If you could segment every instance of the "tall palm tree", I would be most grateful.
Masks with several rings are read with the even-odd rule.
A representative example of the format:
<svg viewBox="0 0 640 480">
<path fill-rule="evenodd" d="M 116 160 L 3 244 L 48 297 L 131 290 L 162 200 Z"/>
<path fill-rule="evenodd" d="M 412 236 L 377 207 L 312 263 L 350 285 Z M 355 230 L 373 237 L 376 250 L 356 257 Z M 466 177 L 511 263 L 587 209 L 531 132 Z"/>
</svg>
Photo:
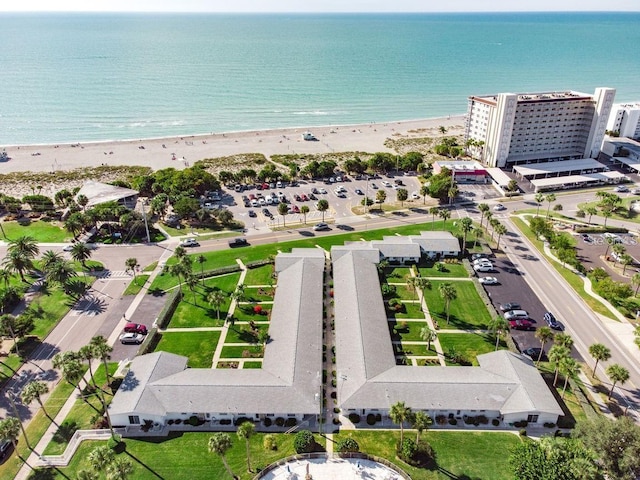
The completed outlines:
<svg viewBox="0 0 640 480">
<path fill-rule="evenodd" d="M 49 388 L 44 382 L 33 380 L 26 385 L 23 389 L 21 393 L 21 397 L 23 401 L 26 405 L 30 404 L 34 400 L 36 400 L 42 409 L 45 415 L 46 416 L 51 419 L 44 406 L 42 401 L 41 396 L 49 392 Z"/>
<path fill-rule="evenodd" d="M 537 217 L 539 214 L 539 210 L 541 205 L 545 199 L 545 195 L 542 193 L 537 193 L 534 198 L 537 204 L 537 208 L 536 215 Z"/>
<path fill-rule="evenodd" d="M 12 443 L 14 451 L 16 451 L 17 445 L 17 440 L 20 433 L 21 427 L 21 423 L 17 418 L 13 417 L 7 417 L 0 421 L 0 442 L 9 441 Z"/>
<path fill-rule="evenodd" d="M 416 444 L 419 444 L 420 436 L 422 432 L 426 430 L 433 425 L 433 420 L 429 415 L 422 411 L 417 411 L 412 417 L 412 424 L 413 428 L 417 430 L 416 437 Z"/>
<path fill-rule="evenodd" d="M 473 230 L 473 220 L 469 217 L 464 217 L 458 222 L 461 230 L 463 234 L 462 245 L 462 251 L 464 255 L 466 249 L 466 245 L 467 237 L 468 233 Z"/>
<path fill-rule="evenodd" d="M 555 335 L 554 339 L 554 343 L 558 345 L 563 346 L 569 349 L 569 350 L 573 347 L 574 342 L 571 336 L 567 334 L 563 333 L 559 333 Z"/>
<path fill-rule="evenodd" d="M 474 249 L 477 245 L 478 240 L 483 236 L 484 232 L 485 231 L 481 228 L 477 227 L 478 228 L 474 228 L 472 232 L 474 236 L 474 243 L 473 247 Z"/>
<path fill-rule="evenodd" d="M 552 361 L 555 365 L 555 375 L 553 385 L 556 385 L 559 372 L 560 366 L 563 360 L 570 357 L 570 351 L 567 347 L 560 345 L 555 345 L 550 349 L 548 357 L 550 361 Z"/>
<path fill-rule="evenodd" d="M 91 339 L 90 344 L 96 358 L 100 358 L 103 362 L 107 383 L 110 383 L 110 377 L 108 365 L 108 361 L 113 348 L 108 344 L 106 339 L 102 336 L 95 336 Z"/>
<path fill-rule="evenodd" d="M 632 276 L 631 281 L 632 285 L 635 287 L 634 296 L 637 296 L 638 292 L 639 287 L 640 289 L 640 273 L 636 273 Z"/>
<path fill-rule="evenodd" d="M 399 425 L 401 430 L 401 435 L 400 442 L 402 445 L 403 439 L 403 426 L 404 422 L 408 420 L 411 416 L 411 408 L 406 406 L 404 402 L 399 401 L 392 405 L 389 411 L 389 417 L 394 423 Z"/>
<path fill-rule="evenodd" d="M 116 457 L 114 461 L 110 463 L 107 467 L 107 474 L 106 476 L 107 480 L 127 480 L 134 470 L 133 463 L 128 458 L 124 457 Z"/>
<path fill-rule="evenodd" d="M 125 261 L 126 272 L 131 271 L 133 276 L 134 276 L 134 283 L 137 284 L 137 279 L 136 270 L 138 266 L 138 262 L 136 258 L 132 257 L 131 258 L 127 258 Z"/>
<path fill-rule="evenodd" d="M 451 212 L 447 209 L 440 209 L 438 212 L 438 216 L 443 219 L 443 231 L 445 228 L 446 224 L 446 220 L 450 218 L 451 216 Z"/>
<path fill-rule="evenodd" d="M 9 283 L 10 283 L 12 275 L 10 271 L 6 269 L 2 268 L 1 270 L 0 268 L 0 279 L 4 284 L 5 289 L 9 287 Z"/>
<path fill-rule="evenodd" d="M 483 221 L 487 213 L 490 212 L 490 207 L 488 204 L 484 203 L 480 203 L 478 206 L 478 210 L 481 212 L 480 227 L 484 226 L 483 225 Z"/>
<path fill-rule="evenodd" d="M 91 258 L 92 250 L 88 247 L 86 243 L 82 242 L 76 242 L 72 247 L 71 252 L 71 256 L 74 261 L 81 263 L 82 267 L 86 269 L 86 261 Z"/>
<path fill-rule="evenodd" d="M 224 294 L 221 290 L 214 290 L 207 295 L 207 302 L 211 304 L 216 310 L 217 316 L 217 320 L 220 321 L 220 307 L 224 302 L 226 298 Z"/>
<path fill-rule="evenodd" d="M 406 277 L 406 283 L 407 289 L 412 292 L 413 292 L 413 299 L 415 302 L 417 289 L 416 284 L 416 279 L 419 277 L 415 277 L 410 274 L 409 273 Z"/>
<path fill-rule="evenodd" d="M 37 243 L 35 239 L 29 236 L 22 236 L 14 240 L 9 241 L 9 244 L 7 250 L 9 252 L 17 252 L 23 255 L 32 260 L 39 254 L 39 248 Z"/>
<path fill-rule="evenodd" d="M 278 204 L 277 210 L 278 214 L 282 216 L 283 222 L 283 226 L 286 227 L 286 216 L 289 212 L 289 208 L 287 204 L 283 202 L 282 202 Z"/>
<path fill-rule="evenodd" d="M 62 260 L 48 265 L 46 270 L 44 271 L 45 277 L 47 281 L 56 283 L 64 288 L 71 279 L 77 276 L 73 263 L 67 260 L 63 259 Z"/>
<path fill-rule="evenodd" d="M 575 359 L 569 357 L 564 359 L 563 359 L 560 365 L 560 369 L 565 378 L 562 394 L 562 399 L 564 399 L 566 389 L 569 379 L 574 377 L 580 372 L 580 367 L 578 363 Z"/>
<path fill-rule="evenodd" d="M 437 338 L 437 333 L 433 330 L 426 326 L 421 328 L 420 333 L 420 337 L 422 341 L 424 341 L 428 342 L 428 348 L 426 349 L 430 350 L 431 342 L 436 340 Z"/>
<path fill-rule="evenodd" d="M 548 205 L 546 217 L 547 217 L 548 219 L 550 210 L 551 204 L 552 202 L 556 201 L 556 195 L 552 193 L 550 193 L 545 195 L 545 199 L 548 203 Z"/>
<path fill-rule="evenodd" d="M 255 423 L 248 421 L 246 421 L 239 425 L 237 432 L 237 436 L 241 439 L 245 440 L 247 460 L 247 466 L 248 472 L 252 472 L 250 460 L 250 440 L 251 436 L 255 433 Z"/>
<path fill-rule="evenodd" d="M 325 217 L 325 213 L 329 208 L 329 204 L 327 200 L 326 199 L 322 199 L 317 202 L 317 208 L 322 214 L 322 222 L 324 222 Z"/>
<path fill-rule="evenodd" d="M 495 226 L 495 232 L 498 236 L 496 242 L 496 249 L 499 250 L 500 246 L 499 248 L 500 240 L 501 236 L 507 233 L 507 229 L 503 224 L 499 223 Z"/>
<path fill-rule="evenodd" d="M 235 476 L 231 470 L 226 459 L 226 453 L 232 446 L 231 437 L 226 433 L 222 432 L 218 432 L 211 436 L 208 443 L 208 448 L 210 452 L 215 453 L 220 456 L 225 468 L 231 477 L 235 479 Z"/>
<path fill-rule="evenodd" d="M 415 287 L 422 292 L 424 298 L 426 290 L 430 290 L 432 288 L 432 284 L 430 280 L 428 278 L 424 277 L 415 277 Z"/>
<path fill-rule="evenodd" d="M 16 250 L 8 251 L 8 253 L 4 258 L 2 264 L 5 269 L 10 272 L 19 274 L 21 281 L 26 282 L 24 273 L 33 269 L 33 261 L 27 256 Z"/>
<path fill-rule="evenodd" d="M 445 310 L 446 314 L 447 324 L 449 324 L 449 317 L 450 303 L 457 298 L 457 292 L 456 288 L 450 282 L 445 282 L 439 285 L 438 290 L 441 297 L 445 303 Z"/>
<path fill-rule="evenodd" d="M 432 216 L 432 230 L 436 229 L 435 228 L 435 217 L 438 213 L 440 209 L 439 208 L 434 206 L 429 208 L 429 214 L 433 215 Z"/>
<path fill-rule="evenodd" d="M 192 292 L 194 300 L 194 305 L 198 306 L 197 305 L 197 301 L 196 288 L 198 286 L 199 282 L 197 276 L 192 273 L 189 273 L 185 279 L 185 283 Z"/>
<path fill-rule="evenodd" d="M 508 331 L 509 327 L 509 323 L 504 317 L 500 316 L 495 316 L 490 320 L 489 324 L 489 328 L 493 335 L 495 335 L 496 339 L 495 347 L 495 351 L 497 351 L 499 345 L 499 341 L 502 334 Z"/>
<path fill-rule="evenodd" d="M 78 389 L 81 398 L 87 403 L 87 399 L 84 397 L 80 383 L 84 372 L 84 369 L 78 357 L 77 353 L 73 352 L 57 353 L 53 358 L 52 361 L 54 368 L 59 368 L 62 372 L 62 377 L 71 385 Z"/>
<path fill-rule="evenodd" d="M 96 388 L 97 386 L 94 376 L 93 369 L 91 363 L 95 356 L 95 352 L 91 345 L 88 344 L 81 347 L 78 351 L 78 357 L 79 359 L 87 362 L 90 375 L 91 382 Z"/>
<path fill-rule="evenodd" d="M 544 346 L 546 343 L 554 338 L 554 334 L 551 329 L 547 326 L 543 326 L 536 330 L 535 337 L 539 340 L 541 344 L 541 348 L 540 353 L 535 363 L 539 363 L 541 359 L 544 350 Z"/>
<path fill-rule="evenodd" d="M 628 380 L 630 375 L 627 369 L 618 364 L 613 364 L 608 366 L 606 370 L 607 375 L 613 383 L 611 389 L 607 398 L 611 398 L 612 394 L 617 383 L 624 384 Z"/>
<path fill-rule="evenodd" d="M 178 277 L 179 283 L 178 287 L 180 292 L 182 292 L 182 279 L 184 275 L 185 277 L 187 273 L 186 271 L 183 263 L 179 262 L 170 266 L 168 270 L 170 275 Z"/>
<path fill-rule="evenodd" d="M 15 350 L 17 355 L 20 356 L 18 344 L 18 338 L 16 320 L 17 320 L 15 316 L 11 314 L 5 314 L 0 316 L 0 334 L 5 335 L 9 334 L 13 341 Z"/>
<path fill-rule="evenodd" d="M 591 220 L 592 216 L 597 214 L 597 208 L 594 206 L 588 206 L 584 208 L 584 213 L 588 215 L 588 224 L 591 224 Z"/>
<path fill-rule="evenodd" d="M 304 224 L 308 223 L 307 222 L 307 215 L 310 211 L 310 210 L 309 206 L 305 205 L 304 205 L 300 207 L 300 211 L 303 215 L 304 220 Z"/>
</svg>

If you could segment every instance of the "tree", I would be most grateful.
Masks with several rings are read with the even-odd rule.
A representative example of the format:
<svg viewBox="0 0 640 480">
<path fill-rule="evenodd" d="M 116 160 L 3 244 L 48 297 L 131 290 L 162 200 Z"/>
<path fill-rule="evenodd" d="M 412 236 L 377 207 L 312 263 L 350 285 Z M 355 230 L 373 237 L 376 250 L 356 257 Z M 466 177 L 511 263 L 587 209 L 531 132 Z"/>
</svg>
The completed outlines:
<svg viewBox="0 0 640 480">
<path fill-rule="evenodd" d="M 429 415 L 422 411 L 417 411 L 412 417 L 412 427 L 417 430 L 416 439 L 416 444 L 419 444 L 420 435 L 430 427 L 432 426 L 433 422 L 432 418 Z"/>
<path fill-rule="evenodd" d="M 169 273 L 173 276 L 177 276 L 179 281 L 178 287 L 181 293 L 182 289 L 182 279 L 187 276 L 189 272 L 185 264 L 182 260 L 188 259 L 188 257 L 183 257 L 179 262 L 172 265 L 168 268 Z"/>
<path fill-rule="evenodd" d="M 207 302 L 211 304 L 216 310 L 217 316 L 217 320 L 220 321 L 220 308 L 226 299 L 226 297 L 221 290 L 214 290 L 207 295 Z"/>
<path fill-rule="evenodd" d="M 439 208 L 434 206 L 429 208 L 429 214 L 433 215 L 432 216 L 432 230 L 435 229 L 435 216 L 439 213 L 440 209 Z"/>
<path fill-rule="evenodd" d="M 136 258 L 132 257 L 125 260 L 125 262 L 126 272 L 131 271 L 134 277 L 134 283 L 138 284 L 137 283 L 137 279 L 136 272 L 138 266 L 138 262 Z"/>
<path fill-rule="evenodd" d="M 445 303 L 445 310 L 446 314 L 447 324 L 449 323 L 449 315 L 450 303 L 457 298 L 457 292 L 456 288 L 452 284 L 448 282 L 443 282 L 445 283 L 440 284 L 438 288 L 439 293 L 441 297 Z"/>
<path fill-rule="evenodd" d="M 382 205 L 386 199 L 387 196 L 385 191 L 383 190 L 378 190 L 376 194 L 376 199 L 377 201 L 380 205 L 380 210 L 382 210 Z"/>
<path fill-rule="evenodd" d="M 429 186 L 425 184 L 422 184 L 419 191 L 420 194 L 423 198 L 423 205 L 427 204 L 426 203 L 426 196 L 428 195 L 429 191 Z"/>
<path fill-rule="evenodd" d="M 52 250 L 45 251 L 40 259 L 40 266 L 41 270 L 45 272 L 54 264 L 65 260 L 61 253 L 55 252 Z M 4 286 L 9 286 L 6 282 Z"/>
<path fill-rule="evenodd" d="M 9 441 L 11 442 L 15 452 L 17 447 L 17 440 L 20 433 L 21 427 L 20 420 L 14 417 L 7 417 L 0 421 L 0 442 Z"/>
<path fill-rule="evenodd" d="M 70 261 L 63 259 L 60 261 L 50 264 L 44 272 L 45 278 L 47 282 L 53 282 L 58 284 L 65 289 L 69 281 L 77 275 L 74 264 Z"/>
<path fill-rule="evenodd" d="M 89 453 L 88 458 L 89 463 L 93 468 L 95 470 L 101 471 L 106 469 L 108 465 L 112 463 L 115 458 L 115 453 L 108 445 L 102 445 L 95 448 Z"/>
<path fill-rule="evenodd" d="M 124 457 L 118 457 L 107 466 L 107 480 L 126 480 L 132 474 L 134 470 L 133 463 L 128 458 Z"/>
<path fill-rule="evenodd" d="M 316 442 L 312 433 L 308 430 L 301 430 L 296 433 L 294 440 L 294 449 L 298 454 L 305 453 L 310 453 L 314 451 Z"/>
<path fill-rule="evenodd" d="M 607 375 L 613 383 L 612 384 L 608 397 L 610 399 L 612 395 L 615 387 L 619 382 L 622 386 L 630 377 L 629 371 L 625 368 L 618 364 L 612 364 L 607 367 L 606 372 Z"/>
<path fill-rule="evenodd" d="M 574 342 L 571 336 L 567 334 L 563 333 L 559 333 L 555 335 L 554 339 L 554 343 L 558 345 L 563 346 L 569 349 L 569 350 L 573 347 Z"/>
<path fill-rule="evenodd" d="M 410 419 L 412 415 L 411 408 L 406 406 L 404 402 L 399 401 L 390 406 L 389 414 L 389 418 L 396 424 L 400 425 L 401 433 L 400 442 L 402 445 L 403 439 L 403 426 L 404 422 Z"/>
<path fill-rule="evenodd" d="M 576 360 L 570 357 L 567 357 L 561 361 L 560 366 L 560 370 L 565 378 L 562 394 L 562 399 L 564 399 L 566 389 L 569 379 L 574 377 L 580 372 L 580 367 Z"/>
<path fill-rule="evenodd" d="M 447 209 L 441 208 L 443 209 L 439 209 L 438 214 L 439 217 L 442 218 L 443 222 L 443 231 L 445 228 L 446 224 L 446 220 L 450 218 L 451 216 L 451 212 Z"/>
<path fill-rule="evenodd" d="M 83 194 L 79 194 L 76 198 L 76 202 L 83 210 L 84 211 L 86 207 L 89 202 L 89 200 L 87 196 Z"/>
<path fill-rule="evenodd" d="M 84 269 L 86 267 L 86 261 L 90 258 L 92 254 L 92 250 L 88 247 L 86 243 L 81 242 L 77 242 L 73 244 L 71 251 L 71 256 L 73 260 L 81 263 Z"/>
<path fill-rule="evenodd" d="M 552 202 L 556 201 L 556 195 L 552 193 L 550 193 L 545 195 L 545 199 L 548 203 L 548 205 L 546 217 L 549 218 L 549 213 L 551 205 Z"/>
<path fill-rule="evenodd" d="M 537 204 L 536 216 L 540 215 L 539 214 L 539 210 L 541 205 L 545 199 L 545 195 L 542 193 L 537 193 L 534 198 Z"/>
<path fill-rule="evenodd" d="M 7 250 L 9 252 L 16 252 L 27 257 L 32 260 L 39 254 L 39 248 L 37 243 L 35 239 L 29 236 L 22 236 L 14 240 L 9 241 L 9 244 Z"/>
<path fill-rule="evenodd" d="M 437 333 L 433 330 L 426 326 L 421 328 L 420 333 L 420 337 L 422 341 L 424 341 L 428 342 L 428 350 L 430 350 L 431 342 L 436 340 L 437 338 Z"/>
<path fill-rule="evenodd" d="M 597 209 L 596 207 L 591 205 L 592 206 L 588 206 L 583 209 L 584 213 L 588 215 L 588 224 L 591 224 L 591 220 L 592 216 L 597 214 Z"/>
<path fill-rule="evenodd" d="M 326 199 L 322 199 L 317 202 L 317 208 L 322 214 L 322 221 L 324 222 L 325 217 L 325 213 L 328 209 L 329 208 L 329 204 L 327 200 Z"/>
<path fill-rule="evenodd" d="M 198 286 L 199 282 L 198 278 L 193 273 L 189 273 L 186 277 L 185 279 L 185 283 L 191 291 L 193 295 L 194 303 L 197 307 L 197 302 L 196 287 Z"/>
<path fill-rule="evenodd" d="M 94 336 L 90 341 L 90 345 L 93 350 L 94 356 L 102 360 L 105 372 L 107 382 L 110 383 L 110 376 L 107 362 L 110 358 L 110 354 L 114 349 L 108 344 L 106 339 L 102 336 Z"/>
<path fill-rule="evenodd" d="M 87 470 L 81 469 L 83 470 L 79 470 L 76 476 L 76 480 L 99 480 L 100 476 L 99 473 L 91 470 Z"/>
<path fill-rule="evenodd" d="M 78 354 L 74 352 L 62 352 L 56 354 L 52 360 L 53 367 L 61 370 L 63 379 L 73 386 L 78 389 L 80 396 L 85 402 L 87 401 L 83 394 L 80 384 L 84 371 L 81 363 L 78 358 Z"/>
<path fill-rule="evenodd" d="M 478 203 L 478 209 L 481 213 L 480 226 L 481 228 L 483 225 L 483 221 L 485 217 L 486 214 L 490 212 L 490 207 L 488 204 L 484 203 L 480 203 L 479 205 Z"/>
<path fill-rule="evenodd" d="M 249 472 L 253 472 L 252 471 L 250 460 L 250 440 L 251 436 L 255 433 L 255 423 L 248 421 L 246 421 L 239 425 L 237 432 L 237 436 L 241 439 L 245 440 L 247 460 L 247 468 Z"/>
<path fill-rule="evenodd" d="M 7 255 L 4 258 L 2 264 L 5 269 L 10 272 L 19 274 L 22 282 L 26 282 L 24 274 L 28 271 L 33 269 L 33 264 L 32 260 L 23 254 L 19 252 L 14 250 L 15 251 L 8 251 Z"/>
<path fill-rule="evenodd" d="M 599 361 L 608 361 L 611 357 L 611 353 L 610 349 L 603 344 L 596 343 L 591 345 L 590 345 L 588 349 L 591 356 L 595 359 L 595 363 L 593 368 L 593 372 L 594 378 L 596 375 L 596 371 Z"/>
<path fill-rule="evenodd" d="M 638 292 L 639 287 L 640 289 L 640 273 L 636 273 L 632 276 L 631 281 L 632 285 L 635 287 L 634 296 L 637 296 Z"/>
<path fill-rule="evenodd" d="M 341 453 L 348 453 L 350 452 L 355 453 L 360 451 L 359 445 L 356 440 L 350 437 L 349 437 L 339 440 L 336 446 L 337 451 Z"/>
<path fill-rule="evenodd" d="M 553 385 L 556 385 L 559 372 L 559 367 L 562 361 L 570 356 L 570 351 L 567 347 L 560 345 L 555 345 L 550 349 L 548 357 L 550 361 L 555 364 L 555 369 L 554 371 L 555 375 Z"/>
<path fill-rule="evenodd" d="M 401 203 L 401 207 L 403 206 L 403 202 L 407 200 L 408 198 L 408 190 L 403 188 L 401 188 L 396 191 L 397 196 L 397 200 Z"/>
<path fill-rule="evenodd" d="M 278 204 L 277 210 L 278 214 L 282 216 L 283 220 L 283 226 L 286 226 L 286 215 L 288 214 L 289 208 L 287 204 L 283 202 L 282 202 Z"/>
<path fill-rule="evenodd" d="M 500 249 L 499 245 L 501 236 L 507 233 L 507 229 L 503 224 L 499 223 L 493 228 L 495 232 L 498 236 L 496 242 L 496 249 Z"/>
<path fill-rule="evenodd" d="M 499 344 L 500 336 L 504 333 L 508 331 L 509 327 L 509 323 L 504 317 L 500 316 L 495 316 L 490 320 L 489 324 L 489 328 L 493 335 L 495 335 L 496 340 L 495 347 L 495 351 L 497 351 Z"/>
<path fill-rule="evenodd" d="M 632 256 L 628 254 L 624 253 L 619 257 L 620 261 L 623 266 L 623 270 L 622 275 L 625 275 L 625 272 L 628 265 L 632 264 L 634 260 Z"/>
<path fill-rule="evenodd" d="M 640 428 L 629 418 L 625 416 L 615 420 L 602 416 L 598 416 L 594 419 L 578 422 L 571 435 L 578 439 L 588 448 L 592 450 L 605 469 L 608 478 L 615 479 L 635 479 L 640 472 Z"/>
<path fill-rule="evenodd" d="M 425 294 L 425 290 L 429 290 L 432 288 L 432 284 L 430 280 L 428 278 L 424 277 L 413 277 L 415 278 L 414 282 L 415 288 L 421 291 L 424 297 Z"/>
<path fill-rule="evenodd" d="M 310 211 L 310 208 L 306 205 L 304 205 L 300 207 L 300 211 L 303 215 L 304 220 L 304 224 L 306 224 L 308 222 L 306 221 L 307 215 Z"/>
<path fill-rule="evenodd" d="M 406 277 L 406 282 L 407 288 L 408 290 L 413 292 L 413 300 L 415 301 L 416 294 L 417 290 L 416 285 L 416 279 L 419 277 L 415 277 L 410 274 L 409 273 Z"/>
<path fill-rule="evenodd" d="M 535 333 L 535 337 L 540 341 L 541 345 L 541 350 L 539 355 L 535 363 L 539 363 L 541 359 L 545 344 L 554 338 L 554 335 L 550 327 L 546 326 L 541 326 L 543 327 L 538 328 Z"/>
<path fill-rule="evenodd" d="M 219 455 L 223 463 L 225 468 L 231 477 L 235 479 L 235 476 L 231 470 L 228 464 L 225 456 L 227 451 L 232 447 L 232 443 L 229 434 L 221 432 L 218 432 L 211 436 L 208 443 L 208 448 L 210 452 Z"/>
<path fill-rule="evenodd" d="M 473 247 L 475 248 L 477 245 L 478 240 L 484 235 L 484 231 L 483 229 L 478 227 L 473 229 L 472 232 L 474 236 L 474 243 Z"/>
<path fill-rule="evenodd" d="M 464 217 L 458 222 L 461 230 L 463 234 L 462 245 L 462 253 L 464 254 L 466 248 L 467 234 L 473 230 L 473 220 L 469 217 Z"/>
</svg>

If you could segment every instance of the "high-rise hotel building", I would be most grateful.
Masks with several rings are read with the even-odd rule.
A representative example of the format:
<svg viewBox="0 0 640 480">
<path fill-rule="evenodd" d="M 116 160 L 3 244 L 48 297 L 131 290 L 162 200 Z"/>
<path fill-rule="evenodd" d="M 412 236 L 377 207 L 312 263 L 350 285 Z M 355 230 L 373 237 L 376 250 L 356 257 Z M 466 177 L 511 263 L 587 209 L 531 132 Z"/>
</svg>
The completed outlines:
<svg viewBox="0 0 640 480">
<path fill-rule="evenodd" d="M 521 94 L 505 93 L 494 95 L 469 97 L 465 129 L 465 141 L 474 140 L 479 146 L 471 146 L 468 153 L 490 167 L 504 167 L 517 164 L 598 157 L 615 96 L 615 88 L 597 88 L 594 95 L 571 91 Z"/>
<path fill-rule="evenodd" d="M 636 103 L 624 104 L 614 104 L 612 112 L 608 124 L 607 129 L 618 133 L 620 137 L 625 137 L 633 139 L 637 141 L 640 140 L 640 102 Z"/>
</svg>

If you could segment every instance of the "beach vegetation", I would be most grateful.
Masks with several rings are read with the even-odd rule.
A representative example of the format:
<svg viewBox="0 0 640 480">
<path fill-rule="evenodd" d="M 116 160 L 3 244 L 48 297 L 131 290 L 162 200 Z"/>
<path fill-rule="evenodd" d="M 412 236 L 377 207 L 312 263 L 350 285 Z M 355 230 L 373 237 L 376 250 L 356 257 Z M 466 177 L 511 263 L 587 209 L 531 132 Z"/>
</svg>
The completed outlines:
<svg viewBox="0 0 640 480">
<path fill-rule="evenodd" d="M 429 195 L 433 198 L 441 200 L 445 200 L 448 196 L 450 189 L 455 186 L 455 182 L 452 178 L 452 173 L 448 168 L 443 168 L 440 173 L 432 175 L 429 180 Z"/>
<path fill-rule="evenodd" d="M 368 166 L 369 170 L 379 173 L 385 173 L 391 169 L 396 166 L 396 160 L 395 156 L 389 153 L 385 152 L 378 152 L 371 157 L 368 162 Z"/>
<path fill-rule="evenodd" d="M 456 158 L 464 154 L 464 148 L 458 144 L 458 139 L 455 137 L 444 137 L 434 148 L 434 152 L 441 156 L 445 156 L 451 158 Z"/>
</svg>

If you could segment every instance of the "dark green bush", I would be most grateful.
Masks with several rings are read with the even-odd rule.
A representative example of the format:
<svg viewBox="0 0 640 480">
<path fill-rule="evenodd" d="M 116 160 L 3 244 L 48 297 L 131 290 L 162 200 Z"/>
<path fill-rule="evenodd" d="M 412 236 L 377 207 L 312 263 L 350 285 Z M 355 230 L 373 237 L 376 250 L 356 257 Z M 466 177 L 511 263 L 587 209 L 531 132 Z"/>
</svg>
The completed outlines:
<svg viewBox="0 0 640 480">
<path fill-rule="evenodd" d="M 357 424 L 361 421 L 361 417 L 358 414 L 354 413 L 350 413 L 348 417 L 351 422 L 355 424 Z"/>
<path fill-rule="evenodd" d="M 356 440 L 352 438 L 346 438 L 339 441 L 337 445 L 337 450 L 342 453 L 351 452 L 359 452 L 359 446 Z"/>
<path fill-rule="evenodd" d="M 304 453 L 309 453 L 315 451 L 315 440 L 312 433 L 308 430 L 302 430 L 295 434 L 294 443 L 294 447 L 295 451 L 299 454 Z"/>
</svg>

